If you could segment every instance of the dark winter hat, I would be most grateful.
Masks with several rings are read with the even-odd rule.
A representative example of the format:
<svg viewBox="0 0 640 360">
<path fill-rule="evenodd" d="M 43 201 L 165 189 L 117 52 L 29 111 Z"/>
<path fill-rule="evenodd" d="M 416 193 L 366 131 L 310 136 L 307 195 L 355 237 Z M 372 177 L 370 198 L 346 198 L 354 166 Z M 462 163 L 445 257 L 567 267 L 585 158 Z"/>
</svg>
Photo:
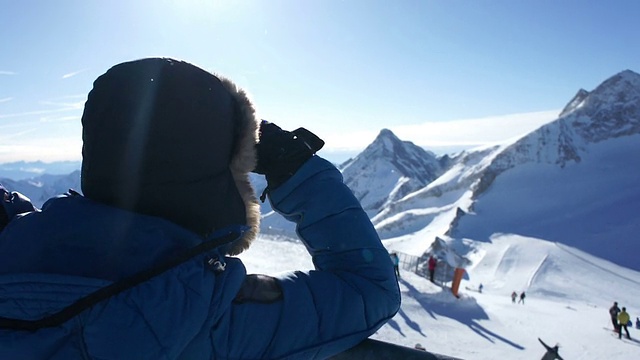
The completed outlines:
<svg viewBox="0 0 640 360">
<path fill-rule="evenodd" d="M 235 255 L 247 248 L 257 232 L 259 220 L 259 207 L 247 175 L 256 165 L 255 143 L 258 137 L 258 123 L 254 115 L 255 111 L 246 94 L 227 79 L 217 77 L 191 64 L 166 58 L 149 58 L 116 65 L 96 80 L 87 100 L 82 118 L 83 136 L 82 190 L 86 197 L 116 207 L 166 219 L 204 236 L 223 227 L 236 224 L 247 224 L 252 228 L 243 238 L 233 243 L 228 253 Z"/>
</svg>

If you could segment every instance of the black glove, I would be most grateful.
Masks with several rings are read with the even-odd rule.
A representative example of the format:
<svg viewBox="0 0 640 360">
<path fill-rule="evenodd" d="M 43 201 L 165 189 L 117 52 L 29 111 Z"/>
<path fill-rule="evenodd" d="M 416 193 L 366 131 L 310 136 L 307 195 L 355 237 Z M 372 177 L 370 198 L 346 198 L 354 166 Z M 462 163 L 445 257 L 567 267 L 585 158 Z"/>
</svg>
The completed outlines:
<svg viewBox="0 0 640 360">
<path fill-rule="evenodd" d="M 27 212 L 36 211 L 36 209 L 28 198 L 17 192 L 8 192 L 0 183 L 0 231 L 18 214 Z"/>
<path fill-rule="evenodd" d="M 256 144 L 257 156 L 257 165 L 253 172 L 265 175 L 269 189 L 274 189 L 283 183 L 288 179 L 314 154 L 324 146 L 324 141 L 309 131 L 303 128 L 298 128 L 292 132 L 283 130 L 276 125 L 263 120 L 260 126 L 259 142 Z"/>
</svg>

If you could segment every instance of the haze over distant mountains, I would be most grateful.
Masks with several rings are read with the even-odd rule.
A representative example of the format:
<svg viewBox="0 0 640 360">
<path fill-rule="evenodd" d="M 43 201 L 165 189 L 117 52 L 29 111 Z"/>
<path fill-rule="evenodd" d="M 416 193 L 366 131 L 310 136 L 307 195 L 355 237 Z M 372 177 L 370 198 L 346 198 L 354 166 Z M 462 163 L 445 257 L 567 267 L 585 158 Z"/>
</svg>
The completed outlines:
<svg viewBox="0 0 640 360">
<path fill-rule="evenodd" d="M 71 161 L 45 162 L 39 161 L 33 162 L 17 161 L 19 162 L 6 163 L 0 164 L 0 178 L 6 178 L 14 180 L 22 180 L 37 177 L 45 174 L 52 175 L 66 175 L 80 169 L 81 165 L 81 161 Z"/>
<path fill-rule="evenodd" d="M 438 156 L 411 143 L 398 139 L 391 131 L 383 129 L 375 140 L 362 152 L 340 166 L 346 183 L 354 192 L 371 218 L 388 248 L 418 255 L 429 249 L 436 237 L 441 238 L 461 255 L 469 257 L 474 248 L 469 242 L 489 243 L 500 234 L 514 234 L 562 243 L 629 268 L 640 270 L 638 235 L 640 231 L 640 157 L 640 74 L 627 70 L 612 76 L 592 91 L 580 89 L 555 120 L 515 141 L 487 148 L 463 152 L 450 156 Z M 79 190 L 79 172 L 64 175 L 48 175 L 25 179 L 10 180 L 7 171 L 0 165 L 0 182 L 11 189 L 22 192 L 40 205 L 49 197 L 72 188 Z M 291 225 L 272 213 L 268 203 L 263 205 L 262 232 L 295 237 Z M 264 181 L 256 176 L 254 182 L 258 193 L 264 188 Z"/>
</svg>

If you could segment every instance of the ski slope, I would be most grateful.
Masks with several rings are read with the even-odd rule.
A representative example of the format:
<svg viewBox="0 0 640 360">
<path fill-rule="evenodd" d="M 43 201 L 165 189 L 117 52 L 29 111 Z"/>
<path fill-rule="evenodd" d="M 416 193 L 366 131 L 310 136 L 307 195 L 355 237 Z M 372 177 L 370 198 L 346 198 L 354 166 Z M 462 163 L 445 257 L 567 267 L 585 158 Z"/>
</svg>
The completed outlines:
<svg viewBox="0 0 640 360">
<path fill-rule="evenodd" d="M 373 336 L 377 339 L 412 347 L 419 343 L 429 351 L 467 359 L 539 359 L 545 350 L 537 340 L 538 336 L 549 345 L 560 344 L 560 354 L 565 360 L 586 359 L 640 359 L 640 341 L 618 340 L 611 330 L 608 309 L 614 301 L 626 307 L 633 320 L 640 315 L 640 273 L 616 265 L 565 245 L 532 238 L 504 234 L 493 237 L 490 242 L 474 242 L 473 264 L 468 268 L 469 279 L 462 282 L 460 299 L 456 299 L 447 287 L 433 284 L 418 275 L 404 271 L 399 281 L 403 302 L 399 313 Z M 249 273 L 274 274 L 287 271 L 314 268 L 302 243 L 262 236 L 240 257 L 245 263 Z M 511 291 L 528 293 L 524 304 L 511 303 Z M 630 329 L 632 339 L 640 339 L 640 329 Z M 485 286 L 482 293 L 464 288 L 476 289 L 481 282 Z"/>
</svg>

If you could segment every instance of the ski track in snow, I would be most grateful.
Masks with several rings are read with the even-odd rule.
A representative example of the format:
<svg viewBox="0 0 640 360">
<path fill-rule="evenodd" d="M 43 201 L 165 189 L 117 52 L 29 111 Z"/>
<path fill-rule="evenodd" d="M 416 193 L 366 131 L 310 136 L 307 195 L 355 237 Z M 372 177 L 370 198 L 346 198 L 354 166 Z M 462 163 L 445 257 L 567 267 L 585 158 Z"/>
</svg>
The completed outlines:
<svg viewBox="0 0 640 360">
<path fill-rule="evenodd" d="M 640 286 L 640 280 L 635 280 L 627 277 L 603 267 L 579 255 L 572 251 L 566 246 L 556 242 L 556 246 L 560 249 L 573 256 L 583 261 L 588 264 L 612 275 L 618 277 L 638 286 Z"/>
<path fill-rule="evenodd" d="M 533 284 L 535 279 L 546 260 L 547 260 L 548 256 L 549 255 L 545 255 L 543 259 L 540 262 L 538 266 L 534 269 L 533 273 L 530 277 L 528 282 L 527 283 L 527 289 Z"/>
</svg>

